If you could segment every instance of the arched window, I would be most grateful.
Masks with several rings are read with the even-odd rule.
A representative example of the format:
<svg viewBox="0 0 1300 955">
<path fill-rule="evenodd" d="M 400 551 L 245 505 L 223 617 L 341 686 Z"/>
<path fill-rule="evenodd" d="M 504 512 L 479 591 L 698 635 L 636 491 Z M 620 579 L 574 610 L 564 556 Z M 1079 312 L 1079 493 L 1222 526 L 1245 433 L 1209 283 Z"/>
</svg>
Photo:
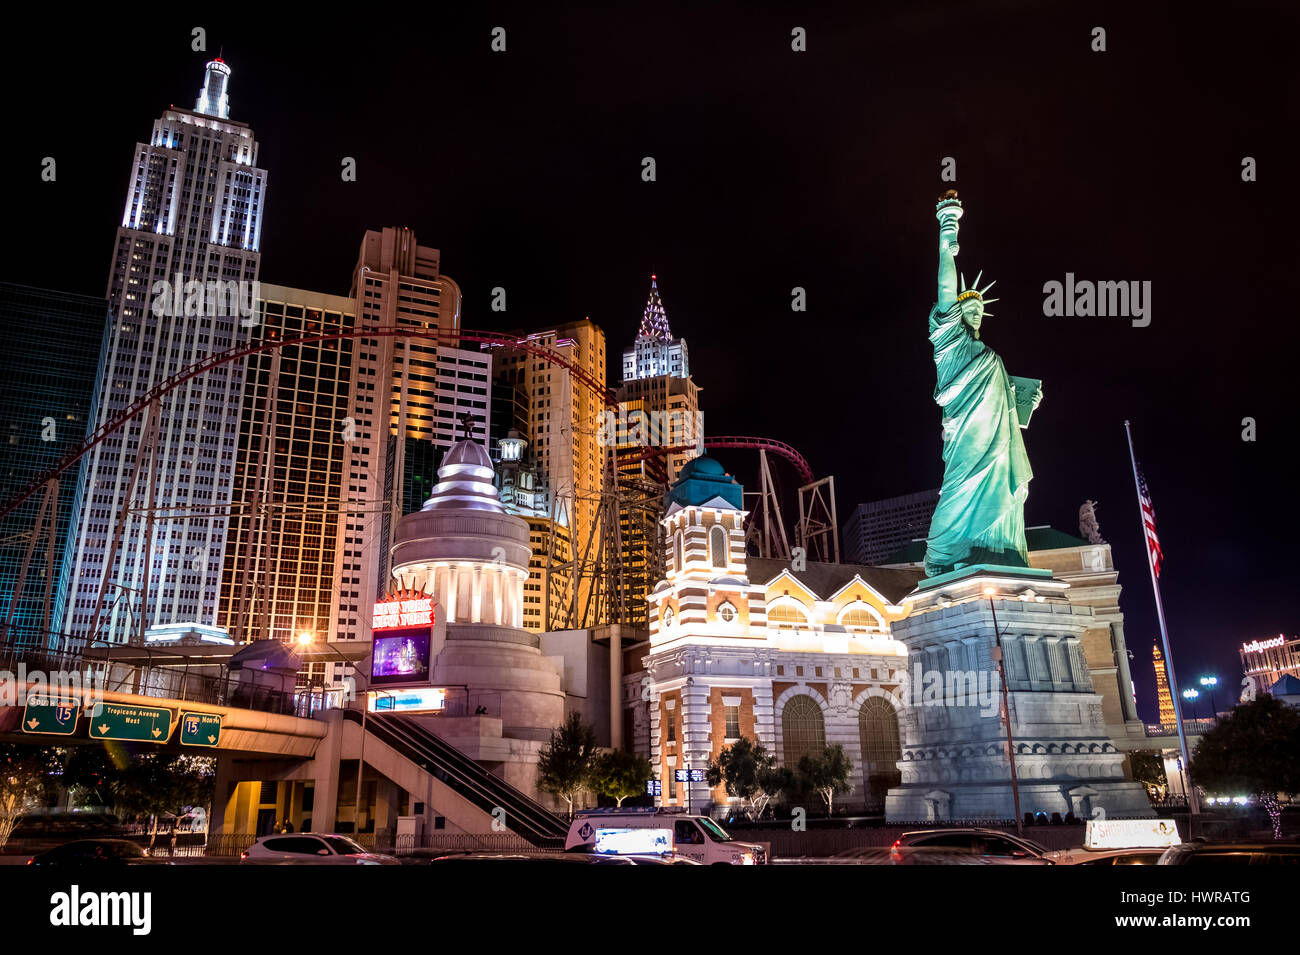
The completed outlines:
<svg viewBox="0 0 1300 955">
<path fill-rule="evenodd" d="M 769 626 L 778 628 L 791 629 L 807 629 L 809 625 L 806 616 L 796 603 L 792 601 L 785 601 L 768 609 L 766 619 Z"/>
<path fill-rule="evenodd" d="M 863 768 L 864 788 L 869 809 L 883 806 L 887 790 L 901 782 L 901 775 L 896 766 L 901 754 L 898 719 L 893 707 L 885 698 L 872 696 L 866 699 L 859 710 L 859 729 Z"/>
<path fill-rule="evenodd" d="M 684 570 L 684 557 L 683 538 L 680 530 L 674 538 L 674 570 L 679 573 Z"/>
<path fill-rule="evenodd" d="M 782 711 L 782 725 L 784 766 L 795 770 L 802 755 L 818 755 L 826 746 L 823 714 L 820 707 L 812 697 L 805 695 L 795 695 L 788 700 Z"/>
<path fill-rule="evenodd" d="M 725 569 L 728 565 L 728 537 L 725 528 L 719 525 L 714 525 L 710 531 L 710 560 L 712 567 Z"/>
<path fill-rule="evenodd" d="M 849 629 L 858 630 L 881 630 L 880 622 L 864 605 L 859 603 L 844 613 L 840 621 L 842 625 Z"/>
<path fill-rule="evenodd" d="M 729 601 L 724 601 L 718 608 L 718 615 L 721 621 L 725 624 L 731 624 L 736 620 L 737 614 L 735 606 Z"/>
</svg>

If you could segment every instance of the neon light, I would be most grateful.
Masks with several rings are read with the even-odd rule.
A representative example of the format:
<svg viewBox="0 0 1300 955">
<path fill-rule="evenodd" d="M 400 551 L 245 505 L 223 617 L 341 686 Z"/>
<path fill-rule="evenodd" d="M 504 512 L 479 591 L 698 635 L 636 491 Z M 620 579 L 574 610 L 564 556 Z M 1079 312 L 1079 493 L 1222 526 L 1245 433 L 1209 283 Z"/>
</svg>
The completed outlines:
<svg viewBox="0 0 1300 955">
<path fill-rule="evenodd" d="M 1283 646 L 1286 639 L 1282 636 L 1266 641 L 1261 641 L 1257 640 L 1247 644 L 1243 644 L 1241 650 L 1242 653 L 1257 652 Z"/>
<path fill-rule="evenodd" d="M 374 605 L 372 621 L 372 631 L 387 630 L 433 624 L 433 598 L 409 599 L 408 600 L 381 602 Z"/>
</svg>

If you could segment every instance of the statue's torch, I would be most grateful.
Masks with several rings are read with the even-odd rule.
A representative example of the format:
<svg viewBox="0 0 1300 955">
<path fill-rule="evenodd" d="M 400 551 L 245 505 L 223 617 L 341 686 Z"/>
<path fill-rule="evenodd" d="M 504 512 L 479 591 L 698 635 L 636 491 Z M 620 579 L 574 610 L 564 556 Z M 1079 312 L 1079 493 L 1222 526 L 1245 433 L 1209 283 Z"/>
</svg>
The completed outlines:
<svg viewBox="0 0 1300 955">
<path fill-rule="evenodd" d="M 941 246 L 947 247 L 955 257 L 959 251 L 959 245 L 957 240 L 959 228 L 959 220 L 963 214 L 962 205 L 955 190 L 949 190 L 939 202 L 936 207 L 936 216 L 940 223 L 940 234 Z"/>
</svg>

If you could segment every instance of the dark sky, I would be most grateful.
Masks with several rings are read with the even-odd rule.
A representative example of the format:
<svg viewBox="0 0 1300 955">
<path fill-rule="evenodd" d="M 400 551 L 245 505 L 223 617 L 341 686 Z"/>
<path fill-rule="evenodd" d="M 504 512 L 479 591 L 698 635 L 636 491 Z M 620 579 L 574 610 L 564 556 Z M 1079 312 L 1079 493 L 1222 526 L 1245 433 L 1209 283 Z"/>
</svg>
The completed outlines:
<svg viewBox="0 0 1300 955">
<path fill-rule="evenodd" d="M 819 475 L 835 474 L 842 516 L 857 502 L 938 486 L 943 472 L 926 318 L 935 290 L 940 160 L 954 156 L 965 206 L 959 265 L 999 280 L 984 336 L 1014 374 L 1043 378 L 1046 397 L 1025 437 L 1035 473 L 1026 520 L 1076 532 L 1079 503 L 1098 499 L 1102 534 L 1114 545 L 1142 712 L 1155 718 L 1150 648 L 1157 631 L 1122 424 L 1129 417 L 1154 498 L 1166 560 L 1162 582 L 1177 663 L 1184 678 L 1211 671 L 1235 688 L 1242 641 L 1296 631 L 1295 407 L 1297 202 L 1289 193 L 1297 146 L 1294 5 L 1245 3 L 1204 16 L 1181 4 L 1096 5 L 971 2 L 813 13 L 754 7 L 649 6 L 560 12 L 423 5 L 421 15 L 300 16 L 282 26 L 245 13 L 232 21 L 117 15 L 89 24 L 52 17 L 13 44 L 8 56 L 10 225 L 4 280 L 103 295 L 134 146 L 169 102 L 192 108 L 205 62 L 221 45 L 232 68 L 231 116 L 254 127 L 270 185 L 263 239 L 262 281 L 344 294 L 364 229 L 409 225 L 463 287 L 465 328 L 531 328 L 588 315 L 606 330 L 613 360 L 636 332 L 651 272 L 656 272 L 674 333 L 687 337 L 710 433 L 776 437 L 799 447 Z M 1152 325 L 1135 329 L 1126 318 L 1044 318 L 1042 284 L 1070 271 L 1080 279 L 1152 281 Z M 722 462 L 752 481 L 752 455 L 720 451 Z M 491 287 L 507 288 L 508 313 L 488 309 Z M 40 159 L 57 157 L 57 183 L 39 181 Z M 808 312 L 790 312 L 791 287 L 807 289 Z M 507 28 L 507 53 L 489 51 L 492 27 Z M 208 54 L 190 50 L 192 27 L 207 28 Z M 792 27 L 807 28 L 808 52 L 790 52 Z M 359 181 L 341 182 L 342 157 L 356 157 Z M 640 181 L 643 156 L 656 158 L 658 182 Z M 1241 181 L 1242 157 L 1258 160 L 1258 182 Z M 1094 26 L 1107 29 L 1107 52 L 1089 50 Z M 1257 419 L 1257 441 L 1241 439 L 1245 416 Z"/>
</svg>

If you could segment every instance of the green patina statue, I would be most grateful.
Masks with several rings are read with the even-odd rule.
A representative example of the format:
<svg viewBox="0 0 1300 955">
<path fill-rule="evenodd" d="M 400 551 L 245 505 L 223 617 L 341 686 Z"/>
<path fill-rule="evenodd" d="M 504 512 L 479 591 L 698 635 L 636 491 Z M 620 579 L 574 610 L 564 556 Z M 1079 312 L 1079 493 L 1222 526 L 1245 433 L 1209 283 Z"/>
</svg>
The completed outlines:
<svg viewBox="0 0 1300 955">
<path fill-rule="evenodd" d="M 929 578 L 974 564 L 1027 567 L 1024 508 L 1032 473 L 1021 434 L 1042 397 L 1040 380 L 1009 377 L 999 356 L 979 339 L 986 304 L 996 300 L 984 297 L 993 283 L 979 290 L 979 275 L 969 289 L 955 266 L 958 226 L 963 210 L 955 191 L 949 191 L 936 207 L 940 226 L 940 255 L 937 302 L 929 314 L 929 337 L 933 346 L 938 382 L 933 396 L 942 409 L 944 474 L 939 502 L 931 523 L 924 566 Z"/>
</svg>

